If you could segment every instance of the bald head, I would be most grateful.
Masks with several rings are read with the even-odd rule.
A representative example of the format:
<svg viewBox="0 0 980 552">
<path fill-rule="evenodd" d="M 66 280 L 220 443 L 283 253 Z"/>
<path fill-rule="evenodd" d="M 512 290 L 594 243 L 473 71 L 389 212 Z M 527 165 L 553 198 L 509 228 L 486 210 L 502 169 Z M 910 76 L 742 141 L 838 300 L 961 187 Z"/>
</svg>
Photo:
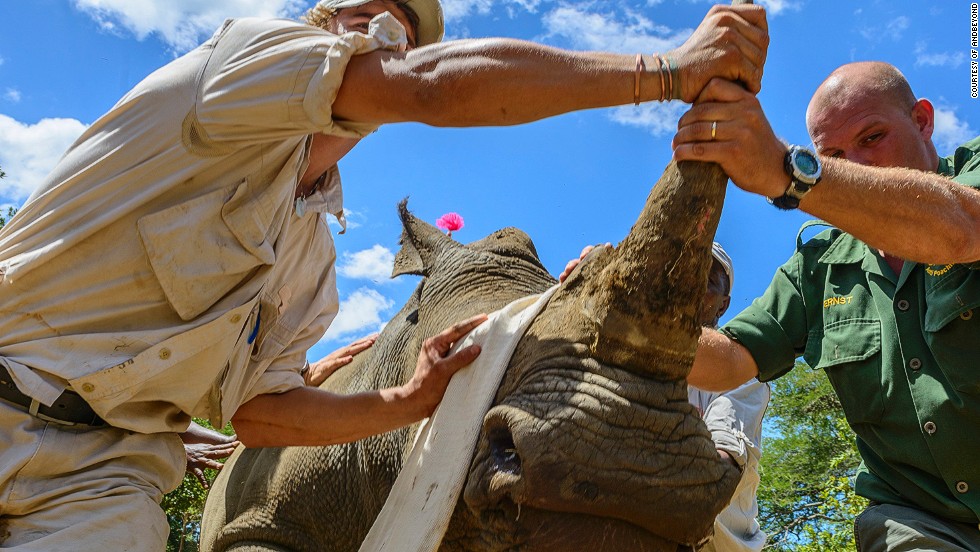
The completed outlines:
<svg viewBox="0 0 980 552">
<path fill-rule="evenodd" d="M 832 124 L 827 118 L 836 108 L 857 101 L 886 102 L 906 113 L 910 113 L 916 102 L 916 98 L 903 74 L 893 65 L 882 62 L 855 62 L 840 67 L 832 72 L 817 89 L 807 109 L 806 120 L 808 130 L 812 136 L 821 124 Z"/>
<path fill-rule="evenodd" d="M 904 76 L 892 65 L 880 62 L 859 62 L 845 65 L 837 69 L 818 87 L 808 107 L 806 117 L 807 129 L 818 153 L 866 165 L 882 167 L 901 167 L 929 171 L 936 170 L 939 158 L 932 140 L 935 113 L 932 104 L 925 99 L 917 100 Z"/>
</svg>

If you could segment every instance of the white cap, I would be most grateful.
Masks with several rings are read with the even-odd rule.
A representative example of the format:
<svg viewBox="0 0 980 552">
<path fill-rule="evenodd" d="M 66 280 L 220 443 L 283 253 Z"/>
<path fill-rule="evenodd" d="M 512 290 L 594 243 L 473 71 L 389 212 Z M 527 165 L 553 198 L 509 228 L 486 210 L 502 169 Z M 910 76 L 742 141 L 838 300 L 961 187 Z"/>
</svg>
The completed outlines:
<svg viewBox="0 0 980 552">
<path fill-rule="evenodd" d="M 712 256 L 723 268 L 728 279 L 728 289 L 730 295 L 732 291 L 734 282 L 733 265 L 732 260 L 722 247 L 718 242 L 713 242 L 712 247 Z"/>
<path fill-rule="evenodd" d="M 401 0 L 419 16 L 419 26 L 416 38 L 416 46 L 422 46 L 440 42 L 444 35 L 444 21 L 442 8 L 439 0 Z M 332 10 L 355 7 L 375 0 L 319 0 L 318 6 Z"/>
</svg>

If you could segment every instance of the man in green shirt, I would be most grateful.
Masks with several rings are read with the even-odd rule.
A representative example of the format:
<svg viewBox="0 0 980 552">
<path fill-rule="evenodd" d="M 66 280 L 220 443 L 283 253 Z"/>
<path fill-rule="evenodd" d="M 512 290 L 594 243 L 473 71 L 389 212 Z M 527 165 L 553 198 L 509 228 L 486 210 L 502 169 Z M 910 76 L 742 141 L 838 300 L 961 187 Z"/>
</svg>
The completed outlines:
<svg viewBox="0 0 980 552">
<path fill-rule="evenodd" d="M 700 388 L 727 390 L 755 376 L 766 382 L 791 370 L 797 357 L 828 374 L 855 434 L 863 462 L 855 481 L 856 492 L 873 503 L 854 523 L 859 550 L 980 550 L 980 269 L 980 137 L 963 145 L 950 157 L 940 159 L 932 142 L 934 111 L 928 100 L 916 99 L 903 75 L 890 64 L 865 62 L 844 65 L 820 85 L 807 110 L 807 126 L 819 154 L 799 164 L 788 159 L 788 147 L 776 138 L 757 100 L 730 82 L 712 81 L 680 123 L 675 143 L 675 158 L 718 161 L 739 187 L 772 198 L 777 206 L 802 209 L 836 226 L 805 243 L 799 238 L 797 252 L 776 274 L 766 293 L 719 331 L 704 330 L 690 382 Z"/>
</svg>

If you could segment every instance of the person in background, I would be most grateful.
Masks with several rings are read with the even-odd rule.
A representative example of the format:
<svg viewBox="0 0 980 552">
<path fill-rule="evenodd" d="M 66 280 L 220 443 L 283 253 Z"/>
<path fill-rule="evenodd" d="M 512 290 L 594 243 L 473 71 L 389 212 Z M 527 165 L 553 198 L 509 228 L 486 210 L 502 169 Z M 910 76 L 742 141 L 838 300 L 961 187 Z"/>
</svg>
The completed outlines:
<svg viewBox="0 0 980 552">
<path fill-rule="evenodd" d="M 760 552 L 765 544 L 766 537 L 757 520 L 758 511 L 757 492 L 760 480 L 759 463 L 762 451 L 762 422 L 770 397 L 770 386 L 754 379 L 730 391 L 718 393 L 701 390 L 690 384 L 688 388 L 689 401 L 697 408 L 710 432 L 720 457 L 738 467 L 742 475 L 730 503 L 717 517 L 714 526 L 714 538 L 701 550 L 705 552 Z M 713 260 L 701 311 L 701 323 L 703 327 L 716 328 L 720 319 L 729 308 L 734 281 L 732 260 L 719 243 L 714 242 L 712 249 Z"/>
</svg>

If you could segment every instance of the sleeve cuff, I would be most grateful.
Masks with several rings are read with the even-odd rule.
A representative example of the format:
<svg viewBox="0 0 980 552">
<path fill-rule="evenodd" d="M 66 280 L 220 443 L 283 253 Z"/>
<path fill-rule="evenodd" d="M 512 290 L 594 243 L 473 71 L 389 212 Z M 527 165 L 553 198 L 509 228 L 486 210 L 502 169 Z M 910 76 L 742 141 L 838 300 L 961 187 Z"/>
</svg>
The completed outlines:
<svg viewBox="0 0 980 552">
<path fill-rule="evenodd" d="M 750 352 L 759 370 L 758 380 L 764 382 L 777 378 L 793 368 L 797 355 L 789 339 L 777 321 L 766 311 L 753 304 L 719 330 L 726 336 L 740 343 Z"/>
</svg>

